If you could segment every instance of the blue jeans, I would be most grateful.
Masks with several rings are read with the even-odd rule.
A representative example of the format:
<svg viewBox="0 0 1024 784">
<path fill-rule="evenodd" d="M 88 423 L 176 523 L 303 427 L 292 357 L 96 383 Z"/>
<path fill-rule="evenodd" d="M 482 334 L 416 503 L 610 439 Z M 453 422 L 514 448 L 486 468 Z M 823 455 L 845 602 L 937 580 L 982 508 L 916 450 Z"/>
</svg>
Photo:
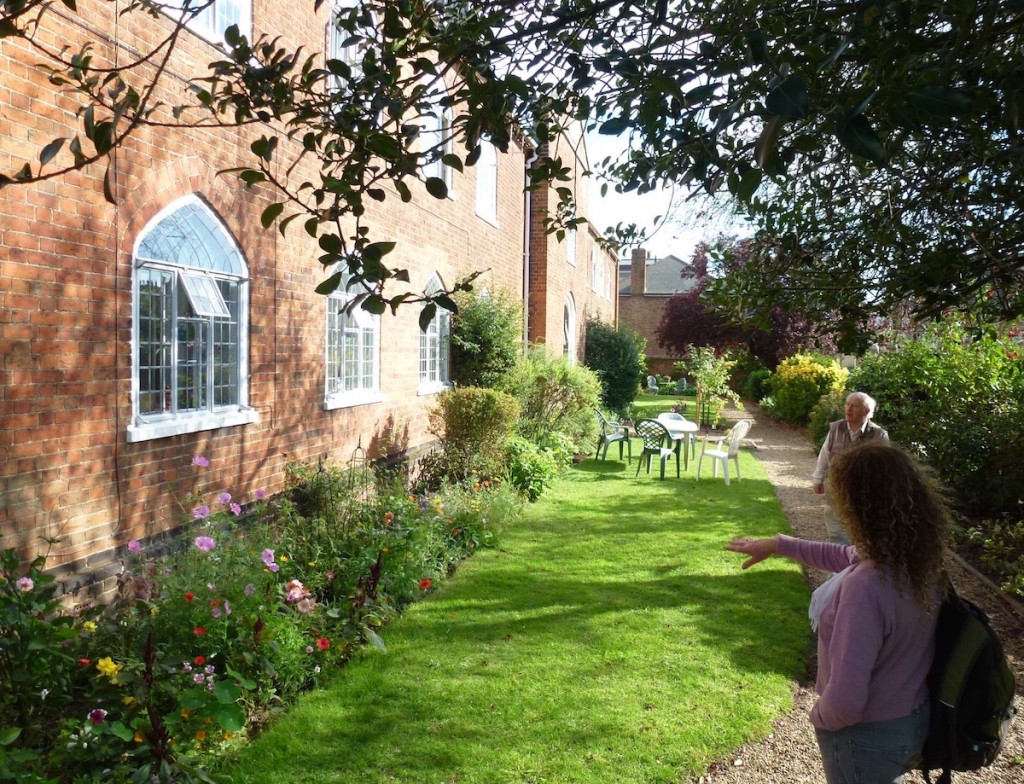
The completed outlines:
<svg viewBox="0 0 1024 784">
<path fill-rule="evenodd" d="M 913 768 L 923 747 L 929 724 L 929 704 L 927 701 L 909 716 L 887 721 L 860 723 L 837 731 L 815 730 L 828 784 L 900 784 L 906 771 Z"/>
</svg>

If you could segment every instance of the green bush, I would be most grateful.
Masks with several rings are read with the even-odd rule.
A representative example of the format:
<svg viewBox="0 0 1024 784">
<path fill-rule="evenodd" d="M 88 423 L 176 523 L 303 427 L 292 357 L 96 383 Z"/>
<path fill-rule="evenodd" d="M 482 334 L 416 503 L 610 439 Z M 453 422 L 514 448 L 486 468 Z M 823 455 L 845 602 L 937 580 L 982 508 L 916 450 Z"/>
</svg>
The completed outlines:
<svg viewBox="0 0 1024 784">
<path fill-rule="evenodd" d="M 996 334 L 971 332 L 953 320 L 930 326 L 911 338 L 895 339 L 890 349 L 866 356 L 851 377 L 851 388 L 866 391 L 878 400 L 878 418 L 885 423 L 892 439 L 918 452 L 942 477 L 974 511 L 985 516 L 1019 513 L 1020 489 L 1024 484 L 1024 368 L 1018 344 Z"/>
<path fill-rule="evenodd" d="M 589 368 L 571 364 L 563 358 L 550 358 L 543 349 L 533 349 L 528 355 L 504 381 L 502 388 L 517 399 L 520 405 L 520 418 L 517 424 L 517 432 L 539 446 L 564 453 L 587 453 L 597 436 L 598 425 L 593 409 L 600 405 L 601 385 L 596 374 Z"/>
<path fill-rule="evenodd" d="M 845 401 L 848 393 L 841 389 L 834 389 L 822 396 L 812 409 L 809 418 L 809 431 L 815 450 L 819 449 L 827 437 L 830 424 L 845 417 Z"/>
<path fill-rule="evenodd" d="M 822 396 L 830 392 L 844 388 L 849 373 L 835 361 L 809 354 L 797 354 L 780 363 L 771 379 L 771 394 L 774 399 L 773 415 L 787 422 L 802 424 L 807 422 L 810 412 Z"/>
<path fill-rule="evenodd" d="M 596 372 L 602 384 L 601 400 L 604 406 L 617 414 L 621 414 L 635 398 L 642 379 L 645 364 L 644 349 L 645 340 L 635 332 L 625 327 L 616 329 L 598 319 L 588 319 L 586 326 L 586 350 L 584 364 Z"/>
<path fill-rule="evenodd" d="M 769 394 L 772 372 L 766 368 L 761 367 L 751 370 L 746 376 L 743 382 L 741 396 L 748 400 L 759 401 Z"/>
<path fill-rule="evenodd" d="M 513 397 L 498 390 L 475 387 L 464 387 L 447 390 L 438 395 L 436 405 L 429 413 L 430 431 L 440 439 L 442 449 L 448 460 L 451 478 L 459 482 L 473 474 L 485 477 L 496 476 L 502 472 L 505 443 L 512 433 L 519 415 L 519 405 Z"/>
<path fill-rule="evenodd" d="M 542 449 L 531 441 L 519 436 L 514 436 L 507 441 L 505 463 L 507 481 L 530 502 L 536 501 L 549 486 L 557 474 L 558 466 L 550 450 Z"/>
<path fill-rule="evenodd" d="M 688 349 L 688 359 L 675 364 L 676 371 L 693 379 L 696 391 L 699 425 L 717 426 L 721 411 L 729 400 L 742 409 L 742 404 L 737 394 L 729 385 L 731 373 L 738 361 L 718 354 L 715 348 L 709 346 L 697 347 L 690 345 Z"/>
<path fill-rule="evenodd" d="M 471 292 L 461 292 L 454 297 L 459 309 L 452 319 L 450 347 L 451 353 L 451 378 L 456 385 L 492 388 L 498 387 L 503 377 L 509 373 L 519 360 L 522 341 L 522 306 L 503 290 L 488 296 L 478 296 Z"/>
</svg>

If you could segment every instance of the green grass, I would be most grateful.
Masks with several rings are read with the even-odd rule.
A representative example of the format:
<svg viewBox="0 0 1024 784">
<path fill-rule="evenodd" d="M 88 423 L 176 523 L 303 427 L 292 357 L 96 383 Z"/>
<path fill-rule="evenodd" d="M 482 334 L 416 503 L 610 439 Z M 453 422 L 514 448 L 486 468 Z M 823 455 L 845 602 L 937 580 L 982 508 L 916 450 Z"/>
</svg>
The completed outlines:
<svg viewBox="0 0 1024 784">
<path fill-rule="evenodd" d="M 770 720 L 790 707 L 791 681 L 802 673 L 810 638 L 806 615 L 807 589 L 798 567 L 778 559 L 744 574 L 739 557 L 721 548 L 733 534 L 764 535 L 788 529 L 773 490 L 752 454 L 741 453 L 742 481 L 725 488 L 721 480 L 694 482 L 693 473 L 660 481 L 618 461 L 585 461 L 567 474 L 503 536 L 500 549 L 481 552 L 384 632 L 388 653 L 369 650 L 338 672 L 327 689 L 307 694 L 246 749 L 231 772 L 235 781 L 447 784 L 679 782 L 702 773 L 708 764 L 769 731 Z"/>
</svg>

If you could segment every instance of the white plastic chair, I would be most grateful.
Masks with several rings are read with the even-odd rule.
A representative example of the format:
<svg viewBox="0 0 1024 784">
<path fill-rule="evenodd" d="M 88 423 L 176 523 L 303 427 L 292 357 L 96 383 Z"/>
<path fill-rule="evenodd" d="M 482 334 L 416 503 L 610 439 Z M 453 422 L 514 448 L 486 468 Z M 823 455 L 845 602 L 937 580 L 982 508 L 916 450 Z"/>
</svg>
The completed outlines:
<svg viewBox="0 0 1024 784">
<path fill-rule="evenodd" d="M 717 469 L 720 462 L 723 470 L 724 482 L 727 487 L 730 483 L 729 460 L 734 462 L 737 482 L 741 479 L 738 458 L 738 451 L 742 441 L 746 436 L 753 424 L 753 420 L 741 419 L 728 431 L 720 437 L 706 435 L 702 442 L 702 447 L 698 462 L 696 478 L 699 482 L 702 462 L 705 457 L 713 459 L 713 477 L 717 477 Z"/>
</svg>

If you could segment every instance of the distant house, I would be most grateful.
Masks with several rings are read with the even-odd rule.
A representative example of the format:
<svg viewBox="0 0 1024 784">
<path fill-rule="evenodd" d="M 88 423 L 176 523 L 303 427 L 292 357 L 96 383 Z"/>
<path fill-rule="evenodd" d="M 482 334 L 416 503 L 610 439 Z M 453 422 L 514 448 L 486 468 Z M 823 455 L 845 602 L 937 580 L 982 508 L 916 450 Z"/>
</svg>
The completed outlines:
<svg viewBox="0 0 1024 784">
<path fill-rule="evenodd" d="M 263 230 L 260 217 L 277 194 L 219 172 L 244 164 L 263 128 L 137 128 L 110 161 L 114 205 L 105 200 L 103 170 L 89 169 L 34 185 L 4 187 L 0 193 L 0 343 L 3 359 L 0 387 L 0 544 L 31 556 L 43 537 L 60 537 L 49 563 L 66 589 L 109 587 L 129 540 L 155 540 L 185 523 L 179 502 L 204 502 L 228 492 L 239 505 L 285 489 L 287 466 L 325 460 L 344 465 L 357 451 L 372 457 L 414 455 L 433 443 L 427 418 L 439 392 L 450 387 L 449 312 L 440 310 L 424 330 L 415 304 L 383 317 L 344 308 L 352 295 L 343 288 L 326 298 L 313 290 L 325 276 L 317 243 L 300 230 Z M 480 161 L 462 172 L 438 162 L 423 172 L 446 180 L 448 197 L 436 200 L 414 182 L 408 204 L 395 192 L 366 210 L 379 239 L 398 243 L 388 263 L 409 270 L 408 292 L 415 294 L 440 290 L 471 271 L 485 270 L 476 288 L 507 291 L 524 303 L 523 338 L 546 344 L 552 354 L 580 358 L 587 315 L 615 322 L 614 256 L 597 249 L 590 234 L 558 242 L 543 230 L 552 190 L 523 191 L 536 143 L 521 134 L 503 154 L 485 141 Z M 291 43 L 346 56 L 331 23 L 332 5 L 218 0 L 181 34 L 157 99 L 173 105 L 175 95 L 222 54 L 212 21 L 236 22 L 247 36 L 282 33 Z M 30 159 L 53 137 L 73 136 L 80 120 L 62 92 L 41 70 L 25 67 L 35 56 L 13 37 L 0 50 L 0 94 L 28 97 L 6 103 L 0 126 L 0 162 Z M 112 3 L 89 3 L 80 12 L 42 13 L 39 36 L 77 48 L 90 41 L 97 59 L 129 59 L 172 31 L 173 21 L 163 14 L 123 13 Z M 562 156 L 578 178 L 588 167 L 584 148 L 568 146 Z M 302 161 L 292 176 L 315 182 L 320 172 Z M 576 203 L 585 217 L 585 188 Z"/>
<path fill-rule="evenodd" d="M 681 357 L 659 346 L 657 333 L 667 301 L 673 294 L 689 292 L 696 284 L 696 279 L 689 273 L 690 265 L 672 254 L 659 258 L 651 256 L 643 249 L 635 249 L 630 259 L 619 261 L 619 323 L 632 329 L 647 340 L 646 353 L 649 371 L 660 374 L 674 375 L 673 366 Z"/>
</svg>

